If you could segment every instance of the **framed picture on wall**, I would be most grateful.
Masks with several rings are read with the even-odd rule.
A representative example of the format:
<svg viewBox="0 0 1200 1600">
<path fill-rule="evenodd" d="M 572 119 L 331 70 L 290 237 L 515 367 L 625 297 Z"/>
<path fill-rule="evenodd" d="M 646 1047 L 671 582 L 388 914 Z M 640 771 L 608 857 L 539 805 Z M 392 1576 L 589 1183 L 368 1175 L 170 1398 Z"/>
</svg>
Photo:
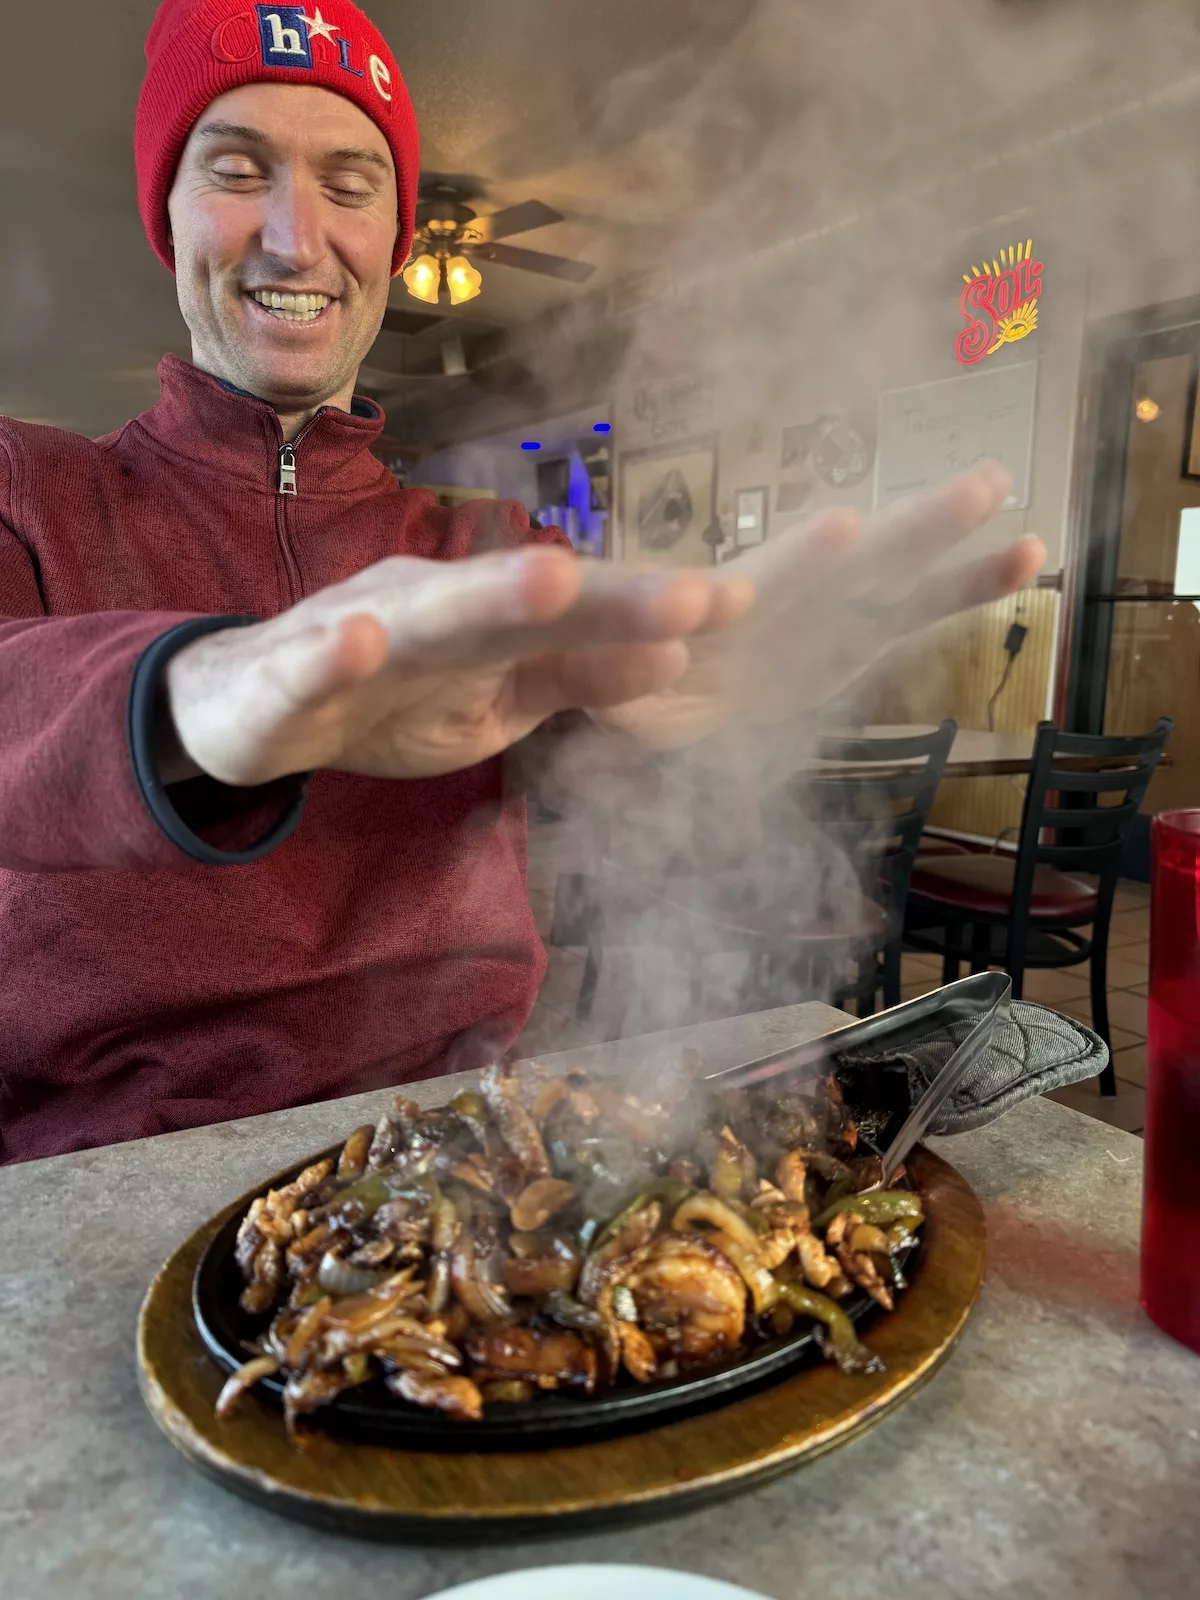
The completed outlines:
<svg viewBox="0 0 1200 1600">
<path fill-rule="evenodd" d="M 823 483 L 836 490 L 849 489 L 864 480 L 873 462 L 874 448 L 869 429 L 860 419 L 831 413 L 822 413 L 809 423 L 785 428 L 782 432 L 781 465 L 783 469 L 808 469 Z"/>
<path fill-rule="evenodd" d="M 716 501 L 716 441 L 712 435 L 622 454 L 619 459 L 619 533 L 617 558 L 665 566 L 708 565 L 714 561 L 714 552 L 703 536 L 714 520 Z"/>
<path fill-rule="evenodd" d="M 744 548 L 762 543 L 766 538 L 769 490 L 765 485 L 753 488 L 737 490 L 735 497 L 734 535 L 737 548 Z"/>
</svg>

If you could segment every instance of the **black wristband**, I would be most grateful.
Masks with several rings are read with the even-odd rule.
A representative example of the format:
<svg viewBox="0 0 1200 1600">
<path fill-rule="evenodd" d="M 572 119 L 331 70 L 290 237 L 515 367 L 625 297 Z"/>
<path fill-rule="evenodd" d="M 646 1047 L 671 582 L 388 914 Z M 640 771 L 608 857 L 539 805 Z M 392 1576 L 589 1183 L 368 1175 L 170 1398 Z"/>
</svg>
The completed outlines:
<svg viewBox="0 0 1200 1600">
<path fill-rule="evenodd" d="M 153 641 L 134 663 L 127 706 L 127 738 L 135 779 L 151 816 L 169 840 L 192 859 L 208 865 L 241 865 L 260 860 L 290 836 L 301 818 L 309 774 L 286 780 L 284 814 L 256 843 L 243 851 L 224 851 L 206 842 L 181 816 L 159 774 L 155 738 L 162 671 L 170 658 L 195 638 L 224 629 L 251 625 L 261 620 L 252 616 L 217 616 L 194 619 L 173 628 Z M 261 790 L 235 788 L 210 778 L 205 781 L 226 797 L 235 797 L 235 805 L 221 807 L 226 815 L 254 807 Z"/>
</svg>

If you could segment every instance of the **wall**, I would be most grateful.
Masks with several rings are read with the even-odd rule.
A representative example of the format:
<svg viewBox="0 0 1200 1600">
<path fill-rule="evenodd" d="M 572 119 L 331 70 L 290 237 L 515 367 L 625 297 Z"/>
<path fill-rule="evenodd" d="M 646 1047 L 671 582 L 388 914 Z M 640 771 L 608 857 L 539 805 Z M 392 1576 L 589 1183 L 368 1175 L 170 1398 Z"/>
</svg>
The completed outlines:
<svg viewBox="0 0 1200 1600">
<path fill-rule="evenodd" d="M 881 723 L 936 723 L 949 715 L 962 727 L 1009 733 L 1031 733 L 1046 714 L 1046 692 L 1051 673 L 1059 600 L 1055 591 L 1035 589 L 945 621 L 894 654 L 867 688 L 870 718 Z M 932 826 L 992 841 L 1011 836 L 1019 822 L 1024 796 L 1024 780 L 971 778 L 943 782 L 931 818 Z M 1007 658 L 1004 639 L 1013 622 L 1019 622 L 1030 631 L 1001 690 Z"/>
<path fill-rule="evenodd" d="M 743 386 L 729 380 L 738 362 L 721 348 L 706 385 L 702 368 L 690 382 L 680 373 L 663 375 L 652 357 L 630 369 L 614 397 L 615 434 L 621 454 L 713 434 L 717 442 L 717 510 L 731 550 L 735 491 L 764 485 L 769 490 L 769 537 L 778 539 L 824 507 L 848 504 L 868 516 L 872 510 L 873 470 L 856 483 L 834 488 L 801 464 L 784 465 L 784 436 L 824 413 L 841 414 L 872 440 L 880 392 L 964 375 L 953 351 L 963 270 L 980 256 L 975 226 L 960 216 L 936 261 L 928 248 L 922 286 L 926 315 L 895 318 L 867 268 L 861 297 L 845 286 L 835 319 L 824 290 L 829 265 L 784 289 L 776 283 L 778 357 L 766 349 L 751 308 L 745 342 L 751 379 Z M 1005 667 L 1004 637 L 1018 613 L 1029 634 L 992 715 L 997 730 L 1031 733 L 1049 709 L 1059 613 L 1059 593 L 1044 587 L 930 629 L 889 660 L 888 669 L 864 686 L 855 710 L 863 722 L 934 722 L 951 715 L 964 727 L 987 729 L 991 699 Z M 1077 297 L 1078 255 L 1066 230 L 1025 215 L 1001 224 L 988 235 L 990 252 L 1031 233 L 1047 271 L 1038 332 L 991 360 L 1038 361 L 1038 389 L 1028 506 L 997 516 L 950 558 L 953 562 L 998 551 L 1026 530 L 1040 533 L 1047 545 L 1049 582 L 1064 564 L 1084 308 Z M 1009 780 L 976 779 L 946 786 L 938 803 L 936 823 L 965 834 L 995 839 L 1018 822 L 1023 793 Z M 799 488 L 804 497 L 794 511 L 780 510 L 780 492 Z M 704 320 L 714 329 L 722 327 L 722 309 L 715 306 Z"/>
</svg>

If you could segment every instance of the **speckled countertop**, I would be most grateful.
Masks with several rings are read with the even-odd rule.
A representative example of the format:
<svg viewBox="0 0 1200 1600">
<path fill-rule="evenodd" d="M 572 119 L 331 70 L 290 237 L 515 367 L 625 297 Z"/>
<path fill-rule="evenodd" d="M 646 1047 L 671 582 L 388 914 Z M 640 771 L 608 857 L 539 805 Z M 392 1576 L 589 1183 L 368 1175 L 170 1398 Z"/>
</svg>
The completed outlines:
<svg viewBox="0 0 1200 1600">
<path fill-rule="evenodd" d="M 373 1545 L 304 1528 L 239 1500 L 196 1474 L 157 1431 L 137 1394 L 133 1338 L 139 1302 L 160 1261 L 205 1218 L 257 1180 L 337 1138 L 369 1113 L 378 1096 L 327 1104 L 0 1171 L 0 1417 L 0 1595 L 5 1600 L 212 1600 L 321 1600 L 340 1595 L 412 1600 L 469 1579 L 524 1566 L 584 1561 L 653 1563 L 741 1583 L 778 1600 L 951 1600 L 1189 1596 L 1200 1592 L 1200 1361 L 1148 1324 L 1136 1305 L 1141 1142 L 1048 1101 L 1029 1102 L 989 1128 L 939 1144 L 979 1193 L 987 1213 L 990 1264 L 983 1296 L 958 1348 L 930 1384 L 872 1432 L 793 1475 L 707 1510 L 631 1530 L 534 1543 L 455 1549 Z M 716 1066 L 833 1026 L 837 1014 L 810 1005 L 685 1031 Z M 634 1065 L 658 1048 L 662 1036 L 586 1053 Z M 423 1097 L 442 1098 L 444 1080 Z"/>
</svg>

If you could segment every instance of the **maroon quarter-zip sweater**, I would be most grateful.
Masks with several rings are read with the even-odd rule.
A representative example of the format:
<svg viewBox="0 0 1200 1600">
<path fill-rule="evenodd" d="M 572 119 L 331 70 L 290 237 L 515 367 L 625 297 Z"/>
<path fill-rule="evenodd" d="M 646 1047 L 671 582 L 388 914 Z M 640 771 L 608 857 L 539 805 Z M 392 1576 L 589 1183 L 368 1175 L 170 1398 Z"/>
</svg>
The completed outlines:
<svg viewBox="0 0 1200 1600">
<path fill-rule="evenodd" d="M 288 448 L 273 409 L 170 356 L 160 366 L 161 402 L 115 434 L 96 440 L 0 419 L 0 1161 L 25 1159 L 221 1120 L 430 1074 L 472 1038 L 507 1047 L 526 1021 L 546 961 L 526 902 L 524 801 L 504 798 L 499 760 L 431 781 L 384 781 L 324 771 L 252 792 L 201 779 L 162 789 L 147 751 L 158 676 L 171 651 L 198 631 L 280 613 L 300 599 L 397 552 L 442 560 L 535 538 L 521 506 L 487 500 L 449 512 L 427 492 L 402 490 L 369 451 L 383 417 L 369 401 L 349 413 L 324 408 Z"/>
</svg>

